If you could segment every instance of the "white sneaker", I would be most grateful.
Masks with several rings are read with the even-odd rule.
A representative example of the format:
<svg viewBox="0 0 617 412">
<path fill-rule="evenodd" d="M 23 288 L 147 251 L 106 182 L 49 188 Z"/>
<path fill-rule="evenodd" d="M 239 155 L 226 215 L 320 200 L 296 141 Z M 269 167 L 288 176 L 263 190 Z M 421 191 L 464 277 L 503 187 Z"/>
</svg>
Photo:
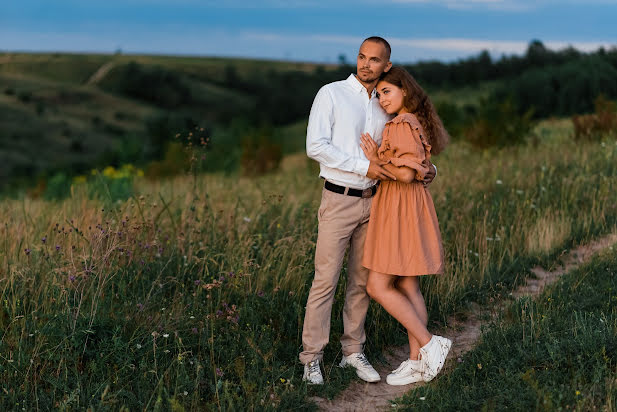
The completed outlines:
<svg viewBox="0 0 617 412">
<path fill-rule="evenodd" d="M 407 359 L 400 364 L 400 366 L 387 376 L 386 381 L 389 385 L 405 385 L 423 381 L 423 363 L 418 360 Z"/>
<path fill-rule="evenodd" d="M 320 368 L 318 359 L 316 359 L 304 365 L 303 381 L 305 381 L 310 385 L 320 385 L 324 383 L 323 377 Z"/>
<path fill-rule="evenodd" d="M 348 356 L 343 356 L 342 360 L 339 365 L 341 367 L 351 366 L 356 369 L 356 373 L 358 377 L 367 382 L 377 382 L 381 380 L 381 377 L 368 361 L 363 353 L 355 353 Z"/>
<path fill-rule="evenodd" d="M 452 344 L 451 340 L 444 337 L 433 335 L 430 341 L 423 347 L 420 350 L 421 361 L 423 366 L 423 378 L 425 382 L 428 382 L 434 378 L 441 370 L 444 364 L 449 351 Z"/>
</svg>

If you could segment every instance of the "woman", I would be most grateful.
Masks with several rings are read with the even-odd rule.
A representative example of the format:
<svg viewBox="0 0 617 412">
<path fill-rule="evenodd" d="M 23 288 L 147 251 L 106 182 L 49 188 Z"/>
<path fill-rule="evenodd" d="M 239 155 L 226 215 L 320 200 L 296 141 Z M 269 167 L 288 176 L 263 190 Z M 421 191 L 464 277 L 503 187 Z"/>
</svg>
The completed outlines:
<svg viewBox="0 0 617 412">
<path fill-rule="evenodd" d="M 428 161 L 431 155 L 439 153 L 449 141 L 449 136 L 427 95 L 408 72 L 398 67 L 394 67 L 389 71 L 384 73 L 377 85 L 380 104 L 387 113 L 397 115 L 384 127 L 382 145 L 378 146 L 367 133 L 361 136 L 361 147 L 369 160 L 379 162 L 389 171 L 396 176 L 397 180 L 382 182 L 373 200 L 364 252 L 363 265 L 369 269 L 367 292 L 407 329 L 411 356 L 387 377 L 387 384 L 402 385 L 422 381 L 428 382 L 435 377 L 442 368 L 451 345 L 450 339 L 430 334 L 426 327 L 428 317 L 424 300 L 420 290 L 418 276 L 444 273 L 443 250 L 438 223 L 432 198 L 422 181 L 428 170 Z"/>
</svg>

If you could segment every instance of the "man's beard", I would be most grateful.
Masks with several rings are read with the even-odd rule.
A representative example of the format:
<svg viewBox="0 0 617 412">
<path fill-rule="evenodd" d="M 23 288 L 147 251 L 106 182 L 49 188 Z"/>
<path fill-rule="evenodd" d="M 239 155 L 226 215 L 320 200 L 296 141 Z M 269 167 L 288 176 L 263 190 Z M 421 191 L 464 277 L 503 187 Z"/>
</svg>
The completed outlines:
<svg viewBox="0 0 617 412">
<path fill-rule="evenodd" d="M 380 77 L 375 74 L 375 73 L 371 71 L 370 73 L 364 73 L 360 71 L 357 74 L 360 79 L 361 80 L 365 82 L 370 83 L 378 79 Z"/>
</svg>

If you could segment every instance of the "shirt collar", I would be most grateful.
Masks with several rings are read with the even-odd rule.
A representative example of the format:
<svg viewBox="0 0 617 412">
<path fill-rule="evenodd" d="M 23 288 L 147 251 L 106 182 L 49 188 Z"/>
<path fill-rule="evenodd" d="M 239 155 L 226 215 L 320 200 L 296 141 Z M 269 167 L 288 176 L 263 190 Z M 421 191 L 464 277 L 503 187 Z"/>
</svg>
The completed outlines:
<svg viewBox="0 0 617 412">
<path fill-rule="evenodd" d="M 355 90 L 359 92 L 366 93 L 366 89 L 363 84 L 359 81 L 353 73 L 347 78 L 346 82 Z M 376 93 L 375 87 L 371 93 L 371 97 L 375 97 Z"/>
</svg>

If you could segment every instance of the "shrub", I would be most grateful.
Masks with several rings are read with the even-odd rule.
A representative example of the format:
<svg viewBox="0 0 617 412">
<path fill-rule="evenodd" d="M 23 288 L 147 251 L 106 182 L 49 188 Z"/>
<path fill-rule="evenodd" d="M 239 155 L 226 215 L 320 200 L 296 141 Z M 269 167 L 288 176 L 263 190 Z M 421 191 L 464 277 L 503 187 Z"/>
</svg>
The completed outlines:
<svg viewBox="0 0 617 412">
<path fill-rule="evenodd" d="M 278 169 L 282 156 L 281 146 L 273 141 L 273 137 L 272 130 L 266 126 L 262 128 L 250 131 L 246 134 L 242 141 L 242 148 L 241 163 L 243 175 L 261 175 L 274 170 Z"/>
<path fill-rule="evenodd" d="M 71 184 L 71 178 L 63 172 L 59 172 L 52 176 L 47 182 L 45 186 L 44 194 L 44 198 L 50 200 L 57 200 L 66 198 L 70 194 Z"/>
<path fill-rule="evenodd" d="M 492 100 L 484 100 L 480 105 L 476 117 L 464 131 L 465 138 L 476 147 L 484 148 L 493 147 L 504 147 L 523 143 L 533 126 L 532 117 L 533 113 L 531 109 L 522 115 L 518 114 L 516 108 L 510 100 L 499 102 Z"/>
<path fill-rule="evenodd" d="M 617 132 L 617 105 L 600 94 L 595 101 L 595 114 L 577 115 L 572 116 L 572 120 L 574 127 L 574 138 L 578 140 L 587 140 L 598 139 L 608 134 L 612 134 Z"/>
</svg>

